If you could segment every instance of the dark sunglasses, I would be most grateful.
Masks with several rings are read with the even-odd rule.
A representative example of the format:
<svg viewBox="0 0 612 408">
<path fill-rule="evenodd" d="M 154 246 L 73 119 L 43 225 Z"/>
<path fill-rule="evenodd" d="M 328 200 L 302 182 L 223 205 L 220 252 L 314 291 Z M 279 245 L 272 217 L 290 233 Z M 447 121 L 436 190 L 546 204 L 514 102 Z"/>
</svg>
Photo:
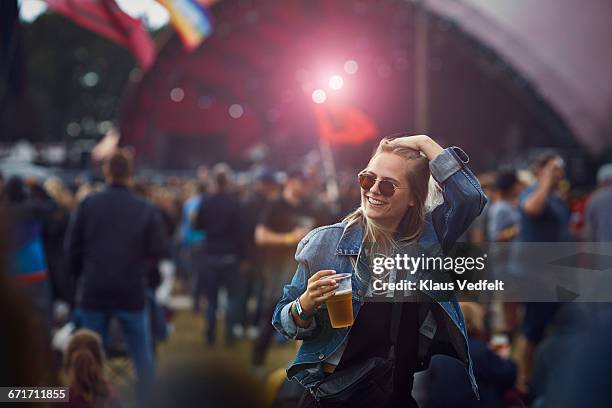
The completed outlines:
<svg viewBox="0 0 612 408">
<path fill-rule="evenodd" d="M 390 197 L 394 195 L 396 189 L 408 189 L 408 187 L 398 187 L 392 182 L 388 180 L 384 179 L 378 179 L 372 175 L 367 173 L 360 173 L 358 176 L 358 181 L 361 188 L 368 191 L 375 185 L 377 180 L 378 180 L 379 184 L 379 190 L 381 194 L 385 197 Z"/>
</svg>

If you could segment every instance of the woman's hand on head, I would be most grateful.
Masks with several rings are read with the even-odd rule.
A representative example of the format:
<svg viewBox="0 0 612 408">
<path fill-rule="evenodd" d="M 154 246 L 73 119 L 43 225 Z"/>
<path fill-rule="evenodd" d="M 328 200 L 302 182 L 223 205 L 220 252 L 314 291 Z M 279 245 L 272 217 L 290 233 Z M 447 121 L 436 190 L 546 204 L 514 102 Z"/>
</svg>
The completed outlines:
<svg viewBox="0 0 612 408">
<path fill-rule="evenodd" d="M 430 137 L 426 135 L 414 135 L 410 136 L 405 136 L 396 138 L 388 142 L 391 146 L 399 146 L 409 148 L 420 151 L 430 160 L 434 158 L 443 151 L 442 147 Z"/>
<path fill-rule="evenodd" d="M 333 278 L 325 279 L 323 278 L 336 274 L 336 272 L 332 270 L 320 270 L 311 276 L 308 280 L 306 291 L 300 296 L 300 303 L 306 312 L 312 312 L 318 308 L 319 306 L 333 295 L 338 286 L 336 282 Z"/>
</svg>

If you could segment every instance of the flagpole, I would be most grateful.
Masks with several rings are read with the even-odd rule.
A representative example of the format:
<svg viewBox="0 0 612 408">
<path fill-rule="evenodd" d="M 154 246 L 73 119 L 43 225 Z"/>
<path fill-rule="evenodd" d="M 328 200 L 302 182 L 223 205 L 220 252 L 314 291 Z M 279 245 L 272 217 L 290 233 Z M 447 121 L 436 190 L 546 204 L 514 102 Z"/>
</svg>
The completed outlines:
<svg viewBox="0 0 612 408">
<path fill-rule="evenodd" d="M 415 72 L 414 70 L 415 92 L 415 130 L 419 133 L 427 133 L 429 128 L 428 93 L 428 18 L 424 0 L 417 0 L 415 4 L 415 35 L 414 58 Z"/>
<path fill-rule="evenodd" d="M 319 140 L 319 145 L 322 163 L 326 181 L 326 191 L 334 212 L 337 212 L 339 208 L 339 188 L 333 155 L 328 141 L 320 137 Z"/>
</svg>

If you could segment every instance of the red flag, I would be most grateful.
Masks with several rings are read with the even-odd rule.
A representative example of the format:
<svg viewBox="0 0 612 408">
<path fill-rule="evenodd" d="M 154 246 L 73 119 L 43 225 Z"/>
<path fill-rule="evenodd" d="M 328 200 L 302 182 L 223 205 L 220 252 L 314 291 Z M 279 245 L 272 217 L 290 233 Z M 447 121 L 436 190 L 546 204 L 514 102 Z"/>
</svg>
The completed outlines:
<svg viewBox="0 0 612 408">
<path fill-rule="evenodd" d="M 374 138 L 378 132 L 377 128 L 374 122 L 368 115 L 354 107 L 347 104 L 339 104 L 328 101 L 322 104 L 315 104 L 315 113 L 317 120 L 321 139 L 325 140 L 333 144 L 359 144 L 367 140 Z"/>
<path fill-rule="evenodd" d="M 82 27 L 97 33 L 130 50 L 144 72 L 153 64 L 155 57 L 155 46 L 146 29 L 140 20 L 131 17 L 121 10 L 114 0 L 47 0 L 49 9 L 63 15 Z"/>
</svg>

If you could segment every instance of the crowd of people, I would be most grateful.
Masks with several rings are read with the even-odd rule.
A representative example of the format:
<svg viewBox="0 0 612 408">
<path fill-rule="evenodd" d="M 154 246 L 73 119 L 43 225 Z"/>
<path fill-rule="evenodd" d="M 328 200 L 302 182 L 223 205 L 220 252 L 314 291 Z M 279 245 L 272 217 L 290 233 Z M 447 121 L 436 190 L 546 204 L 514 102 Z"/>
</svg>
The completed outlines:
<svg viewBox="0 0 612 408">
<path fill-rule="evenodd" d="M 126 351 L 135 368 L 141 405 L 150 406 L 150 391 L 155 375 L 155 342 L 169 335 L 156 291 L 171 270 L 187 289 L 195 311 L 202 311 L 206 329 L 202 335 L 204 347 L 215 347 L 221 338 L 227 347 L 244 338 L 252 342 L 252 372 L 262 375 L 267 352 L 275 338 L 275 329 L 271 322 L 278 302 L 296 270 L 295 254 L 298 243 L 315 227 L 335 223 L 359 206 L 361 190 L 355 173 L 339 174 L 339 197 L 332 199 L 319 168 L 298 166 L 279 173 L 262 167 L 239 179 L 226 163 L 199 167 L 192 179 L 169 178 L 159 183 L 134 176 L 131 153 L 121 150 L 113 154 L 102 166 L 104 181 L 74 181 L 66 183 L 55 177 L 44 180 L 15 176 L 2 181 L 0 197 L 3 219 L 8 281 L 28 303 L 48 344 L 61 326 L 70 321 L 78 329 L 64 347 L 64 359 L 49 365 L 58 368 L 62 361 L 75 406 L 121 406 L 121 398 L 103 373 L 103 351 L 109 347 L 111 321 L 117 321 L 123 335 Z M 460 305 L 465 315 L 475 376 L 480 388 L 480 406 L 475 403 L 461 364 L 439 355 L 431 361 L 427 382 L 416 382 L 414 391 L 431 407 L 511 406 L 518 401 L 544 401 L 552 386 L 533 376 L 541 367 L 546 340 L 559 331 L 560 324 L 554 320 L 563 305 L 558 303 L 505 304 L 501 306 L 466 303 Z M 471 242 L 553 242 L 575 240 L 611 242 L 612 165 L 604 165 L 597 174 L 598 187 L 582 205 L 571 205 L 562 159 L 557 153 L 540 156 L 527 171 L 504 169 L 479 177 L 489 202 L 461 239 Z M 222 338 L 217 319 L 222 305 L 224 319 Z M 500 334 L 506 335 L 503 345 L 490 341 Z M 226 295 L 226 302 L 219 301 L 222 290 Z"/>
</svg>

